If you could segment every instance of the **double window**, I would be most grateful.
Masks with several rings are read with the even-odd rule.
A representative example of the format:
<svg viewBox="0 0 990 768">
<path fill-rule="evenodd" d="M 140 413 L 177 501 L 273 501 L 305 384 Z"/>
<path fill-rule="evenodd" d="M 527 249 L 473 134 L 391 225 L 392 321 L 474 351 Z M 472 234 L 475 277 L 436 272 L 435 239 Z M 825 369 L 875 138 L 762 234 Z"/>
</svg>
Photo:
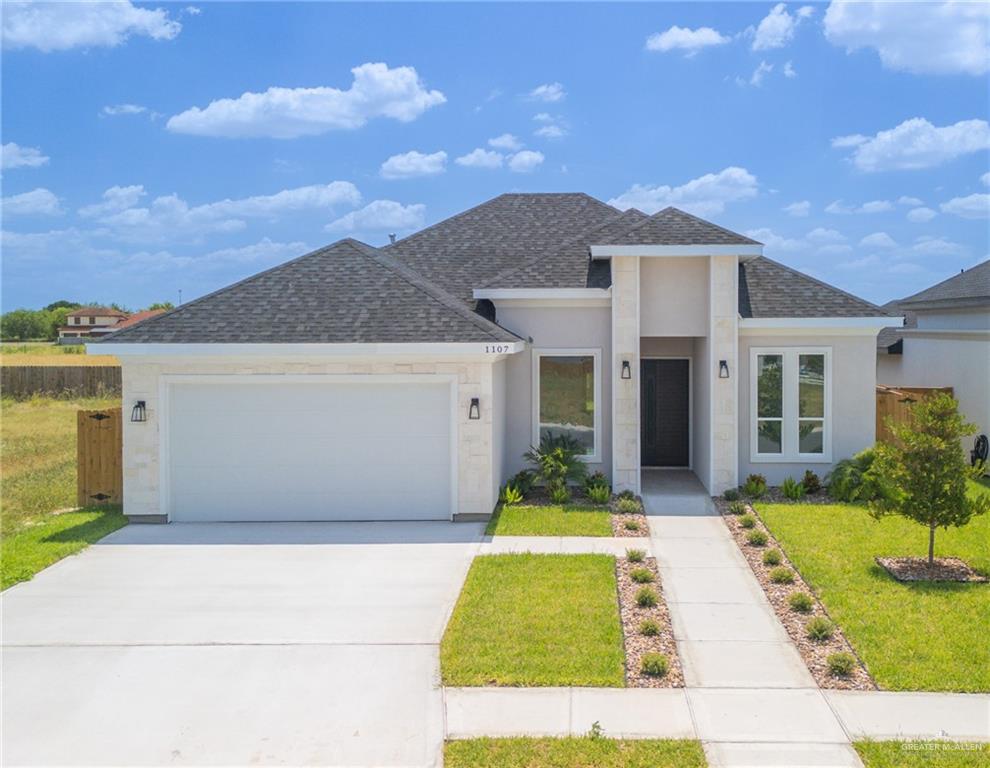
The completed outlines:
<svg viewBox="0 0 990 768">
<path fill-rule="evenodd" d="M 751 356 L 751 458 L 757 461 L 831 461 L 830 413 L 831 409 L 831 354 L 829 348 L 752 348 Z"/>
<path fill-rule="evenodd" d="M 582 444 L 587 461 L 600 461 L 601 419 L 601 390 L 600 351 L 596 349 L 536 349 L 534 353 L 534 390 L 533 441 L 535 445 L 547 434 L 570 436 Z"/>
</svg>

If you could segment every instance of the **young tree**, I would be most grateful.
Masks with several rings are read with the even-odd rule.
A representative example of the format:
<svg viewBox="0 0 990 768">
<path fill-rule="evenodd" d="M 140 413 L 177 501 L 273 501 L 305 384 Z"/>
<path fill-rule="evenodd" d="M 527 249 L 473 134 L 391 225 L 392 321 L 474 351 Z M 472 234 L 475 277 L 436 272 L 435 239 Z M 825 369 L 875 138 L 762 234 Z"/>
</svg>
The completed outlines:
<svg viewBox="0 0 990 768">
<path fill-rule="evenodd" d="M 935 533 L 938 527 L 961 526 L 967 524 L 973 516 L 986 513 L 990 507 L 990 499 L 985 493 L 972 498 L 967 495 L 966 478 L 976 476 L 978 468 L 971 468 L 965 460 L 961 439 L 975 432 L 975 426 L 966 422 L 959 413 L 957 401 L 948 394 L 941 392 L 924 398 L 913 406 L 909 423 L 891 426 L 895 442 L 878 444 L 873 468 L 881 489 L 881 497 L 870 503 L 871 512 L 875 518 L 897 513 L 929 528 L 928 565 L 933 566 Z"/>
</svg>

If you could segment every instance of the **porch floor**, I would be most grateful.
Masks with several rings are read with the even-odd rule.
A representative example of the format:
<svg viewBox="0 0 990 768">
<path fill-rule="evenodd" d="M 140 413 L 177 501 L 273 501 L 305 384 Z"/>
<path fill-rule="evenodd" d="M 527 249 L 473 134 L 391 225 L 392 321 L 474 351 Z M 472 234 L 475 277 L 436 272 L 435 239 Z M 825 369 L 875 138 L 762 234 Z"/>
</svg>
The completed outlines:
<svg viewBox="0 0 990 768">
<path fill-rule="evenodd" d="M 641 474 L 642 496 L 647 515 L 664 516 L 713 516 L 717 514 L 708 492 L 692 470 L 643 469 Z"/>
</svg>

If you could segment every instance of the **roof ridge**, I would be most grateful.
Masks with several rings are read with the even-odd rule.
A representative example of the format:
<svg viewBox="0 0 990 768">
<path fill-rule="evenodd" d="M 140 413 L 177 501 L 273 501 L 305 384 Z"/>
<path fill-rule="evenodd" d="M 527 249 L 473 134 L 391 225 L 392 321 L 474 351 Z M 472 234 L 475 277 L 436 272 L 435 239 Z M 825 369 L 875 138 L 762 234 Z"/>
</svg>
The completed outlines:
<svg viewBox="0 0 990 768">
<path fill-rule="evenodd" d="M 858 296 L 812 276 L 806 273 L 788 266 L 782 263 L 761 255 L 752 260 L 762 259 L 775 265 L 791 273 L 813 282 L 818 285 L 839 293 L 860 303 L 868 306 L 878 311 L 880 316 L 896 317 L 900 315 L 892 315 L 881 307 Z M 742 261 L 741 266 L 746 264 Z"/>
<path fill-rule="evenodd" d="M 915 297 L 933 290 L 980 268 L 990 265 L 990 259 L 987 259 L 957 273 L 904 298 L 893 300 L 899 302 L 911 303 Z M 935 301 L 940 299 L 927 300 L 923 299 L 920 301 Z"/>
<path fill-rule="evenodd" d="M 661 214 L 670 211 L 675 212 L 703 225 L 716 229 L 728 235 L 740 238 L 756 245 L 761 245 L 763 244 L 737 232 L 735 232 L 708 220 L 687 212 L 674 206 L 667 206 L 644 219 L 643 221 L 633 226 L 623 234 L 627 236 L 638 229 L 645 226 Z"/>
</svg>

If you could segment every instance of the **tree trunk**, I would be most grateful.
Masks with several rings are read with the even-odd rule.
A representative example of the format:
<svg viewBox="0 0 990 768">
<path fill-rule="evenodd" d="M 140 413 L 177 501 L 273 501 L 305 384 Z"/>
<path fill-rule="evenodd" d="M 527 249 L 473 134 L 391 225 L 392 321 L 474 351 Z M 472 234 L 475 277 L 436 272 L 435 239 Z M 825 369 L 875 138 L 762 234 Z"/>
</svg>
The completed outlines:
<svg viewBox="0 0 990 768">
<path fill-rule="evenodd" d="M 933 522 L 930 526 L 929 544 L 928 555 L 928 563 L 930 568 L 933 567 L 934 555 L 934 547 L 936 526 Z"/>
</svg>

